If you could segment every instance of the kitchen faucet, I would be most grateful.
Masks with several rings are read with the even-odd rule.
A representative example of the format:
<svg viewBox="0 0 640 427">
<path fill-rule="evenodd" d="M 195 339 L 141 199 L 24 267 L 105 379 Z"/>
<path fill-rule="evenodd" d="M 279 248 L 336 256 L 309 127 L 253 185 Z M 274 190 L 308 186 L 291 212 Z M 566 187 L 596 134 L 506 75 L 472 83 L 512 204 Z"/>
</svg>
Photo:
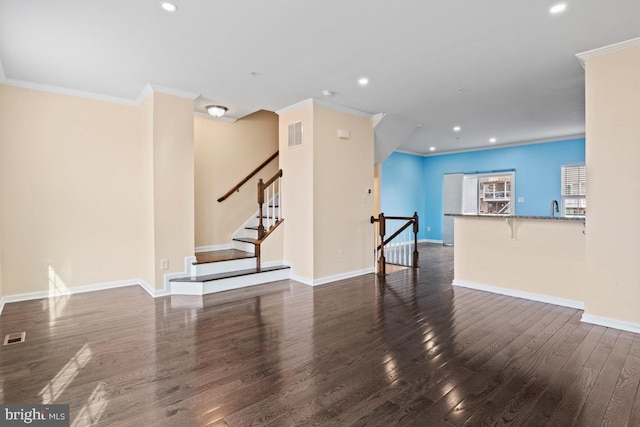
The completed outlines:
<svg viewBox="0 0 640 427">
<path fill-rule="evenodd" d="M 559 213 L 559 204 L 557 200 L 552 200 L 551 204 L 550 213 L 550 217 L 553 218 L 555 213 Z"/>
</svg>

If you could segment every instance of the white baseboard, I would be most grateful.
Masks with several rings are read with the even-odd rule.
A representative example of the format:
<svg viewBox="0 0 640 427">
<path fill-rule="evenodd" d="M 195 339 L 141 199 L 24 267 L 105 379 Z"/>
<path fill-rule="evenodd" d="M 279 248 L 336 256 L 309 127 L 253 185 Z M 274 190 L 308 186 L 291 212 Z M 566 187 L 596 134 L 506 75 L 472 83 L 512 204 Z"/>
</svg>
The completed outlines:
<svg viewBox="0 0 640 427">
<path fill-rule="evenodd" d="M 309 286 L 313 286 L 313 279 L 305 276 L 300 276 L 292 273 L 290 275 L 290 279 L 295 281 Z"/>
<path fill-rule="evenodd" d="M 156 293 L 155 289 L 152 288 L 150 284 L 149 284 L 143 280 L 139 280 L 138 284 L 139 284 L 142 289 L 146 291 L 150 296 L 155 297 L 155 293 Z"/>
<path fill-rule="evenodd" d="M 337 281 L 342 280 L 373 273 L 374 273 L 376 268 L 372 267 L 364 269 L 340 274 L 331 276 L 327 276 L 322 278 L 316 279 L 296 275 L 292 273 L 290 277 L 291 279 L 309 286 L 317 286 Z"/>
<path fill-rule="evenodd" d="M 17 302 L 38 299 L 43 299 L 63 295 L 67 295 L 104 290 L 128 286 L 139 286 L 154 298 L 171 295 L 169 281 L 172 278 L 185 276 L 189 274 L 190 267 L 195 260 L 194 256 L 185 257 L 183 272 L 169 273 L 164 275 L 164 288 L 159 290 L 154 289 L 152 286 L 140 278 L 109 282 L 100 283 L 82 286 L 68 288 L 61 292 L 56 292 L 56 294 L 52 294 L 48 291 L 43 291 L 19 294 L 7 296 L 0 298 L 0 316 L 6 303 Z"/>
<path fill-rule="evenodd" d="M 577 309 L 584 310 L 584 302 L 540 294 L 532 293 L 506 288 L 498 287 L 490 285 L 467 281 L 457 279 L 453 279 L 452 285 L 462 287 L 474 289 L 493 293 L 520 298 L 546 303 Z"/>
<path fill-rule="evenodd" d="M 227 250 L 232 248 L 232 244 L 223 244 L 221 245 L 215 245 L 205 246 L 195 247 L 195 253 L 223 250 Z"/>
<path fill-rule="evenodd" d="M 140 279 L 131 279 L 119 281 L 106 282 L 89 285 L 68 288 L 62 291 L 57 292 L 53 294 L 48 291 L 43 291 L 26 293 L 7 296 L 2 298 L 2 304 L 16 302 L 53 297 L 64 295 L 68 295 L 117 288 L 121 287 L 139 285 L 141 281 Z"/>
<path fill-rule="evenodd" d="M 419 238 L 418 243 L 430 243 L 443 244 L 443 240 L 425 239 L 420 239 Z"/>
<path fill-rule="evenodd" d="M 640 333 L 640 324 L 638 323 L 628 322 L 620 320 L 588 314 L 584 313 L 581 318 L 582 323 L 583 322 L 616 329 L 636 333 Z"/>
</svg>

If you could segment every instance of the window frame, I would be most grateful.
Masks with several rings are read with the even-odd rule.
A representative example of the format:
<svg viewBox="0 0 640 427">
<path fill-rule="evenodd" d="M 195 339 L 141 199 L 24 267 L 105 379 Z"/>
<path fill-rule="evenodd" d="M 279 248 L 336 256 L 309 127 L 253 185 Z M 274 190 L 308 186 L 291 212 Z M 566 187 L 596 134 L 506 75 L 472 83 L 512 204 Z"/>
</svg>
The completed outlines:
<svg viewBox="0 0 640 427">
<path fill-rule="evenodd" d="M 561 206 L 562 204 L 562 216 L 569 218 L 586 218 L 586 190 L 587 192 L 586 183 L 586 165 L 582 163 L 561 165 L 560 178 Z M 573 185 L 578 184 L 578 194 L 573 194 L 573 191 L 568 192 L 572 194 L 565 194 L 567 185 L 566 181 L 567 172 L 564 171 L 568 168 L 582 168 L 582 171 L 577 171 L 578 181 Z M 568 208 L 576 208 L 577 210 L 584 209 L 583 213 L 567 213 Z M 573 206 L 568 206 L 567 201 L 578 201 L 578 205 L 577 208 Z M 580 180 L 581 176 L 584 176 L 584 181 Z M 579 202 L 583 200 L 583 204 Z"/>
</svg>

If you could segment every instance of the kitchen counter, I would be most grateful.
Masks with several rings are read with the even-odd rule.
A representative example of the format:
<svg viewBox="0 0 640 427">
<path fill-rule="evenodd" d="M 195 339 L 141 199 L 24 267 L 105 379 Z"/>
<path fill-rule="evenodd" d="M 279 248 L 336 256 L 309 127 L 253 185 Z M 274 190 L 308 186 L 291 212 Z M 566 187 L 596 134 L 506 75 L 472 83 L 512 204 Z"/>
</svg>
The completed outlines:
<svg viewBox="0 0 640 427">
<path fill-rule="evenodd" d="M 454 220 L 454 285 L 472 288 L 581 309 L 584 305 L 583 288 L 586 278 L 585 218 L 530 216 L 460 215 L 452 215 Z"/>
<path fill-rule="evenodd" d="M 585 217 L 573 217 L 553 216 L 555 217 L 547 216 L 518 215 L 503 215 L 481 214 L 445 214 L 445 216 L 459 217 L 482 218 L 508 218 L 525 219 L 548 220 L 578 221 L 585 222 Z"/>
</svg>

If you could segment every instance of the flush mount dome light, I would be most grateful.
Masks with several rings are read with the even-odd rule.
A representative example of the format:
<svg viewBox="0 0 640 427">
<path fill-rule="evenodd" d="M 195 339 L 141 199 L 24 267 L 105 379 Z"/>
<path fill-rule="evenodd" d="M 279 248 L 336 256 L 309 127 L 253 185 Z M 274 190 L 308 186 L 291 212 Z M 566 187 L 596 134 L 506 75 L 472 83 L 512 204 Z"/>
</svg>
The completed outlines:
<svg viewBox="0 0 640 427">
<path fill-rule="evenodd" d="M 362 77 L 358 79 L 358 84 L 361 86 L 367 86 L 369 83 L 369 79 L 366 77 Z"/>
<path fill-rule="evenodd" d="M 495 137 L 493 137 L 489 139 L 489 142 L 492 143 L 496 143 L 496 141 L 497 141 Z"/>
<path fill-rule="evenodd" d="M 217 105 L 210 105 L 205 107 L 209 115 L 213 116 L 214 117 L 221 117 L 225 114 L 228 109 L 226 107 Z"/>
<path fill-rule="evenodd" d="M 461 127 L 459 126 L 454 126 L 453 129 L 454 132 L 459 132 L 461 129 Z"/>
</svg>

